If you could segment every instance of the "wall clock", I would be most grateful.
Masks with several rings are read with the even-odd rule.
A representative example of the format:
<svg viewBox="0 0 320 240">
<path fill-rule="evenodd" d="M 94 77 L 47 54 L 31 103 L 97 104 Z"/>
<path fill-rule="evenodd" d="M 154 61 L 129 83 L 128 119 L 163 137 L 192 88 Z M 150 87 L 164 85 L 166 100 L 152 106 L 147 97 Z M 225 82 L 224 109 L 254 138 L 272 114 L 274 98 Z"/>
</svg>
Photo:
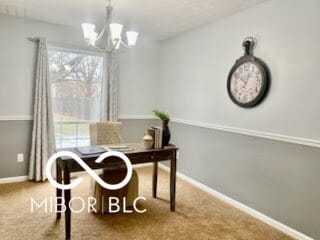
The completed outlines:
<svg viewBox="0 0 320 240">
<path fill-rule="evenodd" d="M 235 64 L 230 71 L 228 76 L 227 87 L 229 96 L 234 103 L 241 107 L 248 108 L 253 107 L 260 103 L 266 95 L 268 90 L 270 78 L 268 69 L 264 62 L 258 58 L 254 57 L 252 51 L 255 45 L 256 41 L 251 37 L 244 40 L 243 45 L 245 52 L 244 56 L 238 59 Z"/>
</svg>

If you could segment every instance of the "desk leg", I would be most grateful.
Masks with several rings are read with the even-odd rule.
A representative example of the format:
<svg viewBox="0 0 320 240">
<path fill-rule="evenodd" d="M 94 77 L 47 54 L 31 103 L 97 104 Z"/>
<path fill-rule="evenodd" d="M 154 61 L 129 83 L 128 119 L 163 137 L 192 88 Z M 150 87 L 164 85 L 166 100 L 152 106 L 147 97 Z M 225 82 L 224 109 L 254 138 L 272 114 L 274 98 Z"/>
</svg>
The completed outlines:
<svg viewBox="0 0 320 240">
<path fill-rule="evenodd" d="M 173 158 L 171 159 L 170 176 L 170 209 L 171 211 L 175 211 L 175 204 L 176 186 L 176 153 L 175 151 Z"/>
<path fill-rule="evenodd" d="M 153 185 L 152 192 L 153 198 L 156 198 L 157 196 L 157 186 L 158 170 L 158 162 L 154 162 L 153 165 L 153 183 L 152 181 Z"/>
<path fill-rule="evenodd" d="M 64 190 L 65 210 L 65 236 L 67 240 L 69 240 L 71 237 L 71 210 L 69 205 L 71 198 L 71 190 Z M 66 185 L 70 184 L 70 170 L 68 165 L 67 163 L 64 169 L 64 184 Z"/>
<path fill-rule="evenodd" d="M 62 195 L 62 190 L 58 188 L 56 188 L 57 205 L 57 209 L 56 218 L 59 219 L 61 218 L 61 211 Z M 62 184 L 62 170 L 58 163 L 57 162 L 56 160 L 56 178 L 58 183 L 61 184 Z"/>
</svg>

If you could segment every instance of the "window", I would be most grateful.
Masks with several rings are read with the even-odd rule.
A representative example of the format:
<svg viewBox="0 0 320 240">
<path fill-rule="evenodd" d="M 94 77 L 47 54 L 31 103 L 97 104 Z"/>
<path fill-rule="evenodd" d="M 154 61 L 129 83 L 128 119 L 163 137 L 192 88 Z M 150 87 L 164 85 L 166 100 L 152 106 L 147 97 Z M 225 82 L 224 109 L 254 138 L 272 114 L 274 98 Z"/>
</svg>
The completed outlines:
<svg viewBox="0 0 320 240">
<path fill-rule="evenodd" d="M 48 52 L 49 64 L 49 74 L 51 86 L 51 91 L 56 143 L 57 148 L 69 147 L 86 146 L 90 146 L 89 124 L 101 120 L 102 101 L 104 82 L 105 59 L 103 55 L 98 55 L 95 53 L 51 47 Z"/>
</svg>

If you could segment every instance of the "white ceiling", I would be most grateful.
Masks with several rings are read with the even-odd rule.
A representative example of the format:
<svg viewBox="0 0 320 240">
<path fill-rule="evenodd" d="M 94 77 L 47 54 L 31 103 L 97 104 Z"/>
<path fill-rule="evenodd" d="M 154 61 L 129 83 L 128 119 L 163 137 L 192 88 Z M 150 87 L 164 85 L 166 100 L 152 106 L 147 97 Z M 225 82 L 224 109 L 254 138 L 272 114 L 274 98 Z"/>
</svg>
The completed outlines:
<svg viewBox="0 0 320 240">
<path fill-rule="evenodd" d="M 112 4 L 114 7 L 114 21 L 118 21 L 128 27 L 138 31 L 143 34 L 149 35 L 157 39 L 164 39 L 201 25 L 221 18 L 235 13 L 265 1 L 267 0 L 113 0 Z M 3 5 L 18 6 L 17 11 L 12 10 L 14 16 L 15 11 L 20 15 L 26 15 L 26 17 L 43 21 L 79 27 L 82 22 L 90 22 L 101 26 L 105 18 L 105 12 L 106 0 L 0 0 L 0 13 L 5 11 L 1 11 L 1 4 L 3 9 Z"/>
</svg>

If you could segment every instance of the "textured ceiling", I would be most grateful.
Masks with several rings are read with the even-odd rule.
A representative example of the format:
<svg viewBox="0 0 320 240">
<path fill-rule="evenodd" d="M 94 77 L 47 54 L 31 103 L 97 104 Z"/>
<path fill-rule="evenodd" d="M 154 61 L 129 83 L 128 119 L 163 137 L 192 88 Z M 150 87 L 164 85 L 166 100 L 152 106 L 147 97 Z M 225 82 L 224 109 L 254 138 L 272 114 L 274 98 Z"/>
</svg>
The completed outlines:
<svg viewBox="0 0 320 240">
<path fill-rule="evenodd" d="M 112 4 L 114 7 L 114 21 L 118 21 L 128 27 L 158 39 L 164 39 L 201 25 L 235 13 L 265 1 L 267 0 L 113 0 Z M 17 6 L 20 12 L 25 12 L 26 17 L 49 22 L 80 27 L 81 22 L 91 22 L 101 26 L 104 20 L 106 0 L 0 0 L 0 13 L 6 13 L 6 9 L 4 9 L 4 5 Z M 16 12 L 11 9 L 12 15 Z"/>
</svg>

